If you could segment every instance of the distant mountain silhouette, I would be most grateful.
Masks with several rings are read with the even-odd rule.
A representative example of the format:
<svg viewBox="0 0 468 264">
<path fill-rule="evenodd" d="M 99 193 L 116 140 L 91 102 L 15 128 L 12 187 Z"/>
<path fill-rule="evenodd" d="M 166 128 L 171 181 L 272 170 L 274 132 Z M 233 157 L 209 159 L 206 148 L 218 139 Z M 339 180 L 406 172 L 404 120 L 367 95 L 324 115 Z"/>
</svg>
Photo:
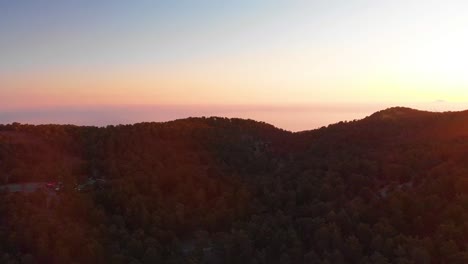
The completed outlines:
<svg viewBox="0 0 468 264">
<path fill-rule="evenodd" d="M 422 111 L 409 108 L 405 107 L 393 107 L 375 113 L 370 117 L 373 118 L 387 119 L 408 118 L 416 118 L 433 114 L 435 114 L 427 111 Z"/>
</svg>

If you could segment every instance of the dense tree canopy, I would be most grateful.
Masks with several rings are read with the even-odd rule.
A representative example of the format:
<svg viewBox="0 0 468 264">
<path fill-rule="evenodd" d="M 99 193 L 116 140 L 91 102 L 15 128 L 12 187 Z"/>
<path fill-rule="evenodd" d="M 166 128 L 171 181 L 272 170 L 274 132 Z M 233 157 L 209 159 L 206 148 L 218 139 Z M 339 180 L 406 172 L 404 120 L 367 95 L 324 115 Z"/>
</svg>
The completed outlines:
<svg viewBox="0 0 468 264">
<path fill-rule="evenodd" d="M 343 122 L 316 130 L 294 133 L 281 130 L 267 124 L 249 120 L 218 118 L 192 118 L 164 123 L 144 123 L 133 125 L 108 126 L 104 128 L 50 125 L 36 126 L 16 124 L 0 126 L 0 181 L 2 185 L 25 182 L 62 181 L 65 187 L 59 192 L 40 190 L 31 193 L 0 191 L 0 263 L 279 263 L 468 263 L 468 112 L 432 113 L 402 108 L 390 108 L 359 121 Z M 77 192 L 74 187 L 90 177 L 105 178 L 106 186 L 86 192 Z"/>
</svg>

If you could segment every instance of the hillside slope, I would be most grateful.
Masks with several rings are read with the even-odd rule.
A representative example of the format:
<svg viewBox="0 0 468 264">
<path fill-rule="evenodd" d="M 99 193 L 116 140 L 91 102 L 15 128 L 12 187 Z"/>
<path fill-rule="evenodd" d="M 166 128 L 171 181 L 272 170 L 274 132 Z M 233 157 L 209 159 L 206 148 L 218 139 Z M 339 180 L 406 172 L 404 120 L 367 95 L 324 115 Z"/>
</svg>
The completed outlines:
<svg viewBox="0 0 468 264">
<path fill-rule="evenodd" d="M 146 123 L 122 126 L 95 127 L 10 125 L 0 126 L 0 181 L 6 183 L 48 181 L 64 181 L 65 188 L 51 203 L 45 192 L 27 193 L 3 193 L 0 208 L 0 262 L 11 263 L 34 261 L 41 263 L 383 263 L 466 263 L 468 259 L 466 238 L 468 231 L 468 112 L 433 113 L 404 108 L 391 108 L 376 113 L 362 120 L 335 124 L 321 129 L 296 133 L 284 131 L 267 124 L 250 120 L 218 118 L 192 118 L 164 123 Z M 83 193 L 74 190 L 74 186 L 91 176 L 102 178 L 109 183 L 106 188 Z"/>
</svg>

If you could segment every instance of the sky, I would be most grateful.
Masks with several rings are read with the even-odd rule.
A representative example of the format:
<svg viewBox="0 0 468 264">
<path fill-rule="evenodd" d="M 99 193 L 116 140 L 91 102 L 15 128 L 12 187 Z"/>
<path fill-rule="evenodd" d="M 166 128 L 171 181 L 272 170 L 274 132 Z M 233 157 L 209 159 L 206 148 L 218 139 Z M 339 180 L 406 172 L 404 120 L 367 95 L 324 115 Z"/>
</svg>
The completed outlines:
<svg viewBox="0 0 468 264">
<path fill-rule="evenodd" d="M 0 123 L 18 122 L 31 123 L 64 123 L 101 125 L 150 121 L 164 121 L 191 116 L 225 116 L 257 119 L 293 131 L 312 129 L 343 120 L 359 119 L 389 106 L 406 106 L 425 110 L 440 111 L 468 109 L 468 6 L 468 1 L 397 0 L 393 1 L 364 0 L 288 1 L 264 0 L 213 1 L 197 0 L 162 1 L 50 0 L 0 0 Z"/>
</svg>

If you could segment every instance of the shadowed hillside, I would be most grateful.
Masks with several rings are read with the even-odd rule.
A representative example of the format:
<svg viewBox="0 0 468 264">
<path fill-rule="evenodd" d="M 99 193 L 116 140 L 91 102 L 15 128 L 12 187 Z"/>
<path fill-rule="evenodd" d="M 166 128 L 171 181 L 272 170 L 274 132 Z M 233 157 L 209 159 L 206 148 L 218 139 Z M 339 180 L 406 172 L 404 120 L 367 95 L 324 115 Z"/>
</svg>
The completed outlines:
<svg viewBox="0 0 468 264">
<path fill-rule="evenodd" d="M 50 181 L 61 181 L 64 187 L 51 198 L 50 191 L 0 193 L 0 262 L 5 263 L 303 263 L 467 263 L 468 211 L 468 112 L 433 113 L 398 107 L 380 111 L 360 121 L 342 122 L 316 130 L 293 133 L 257 121 L 225 118 L 191 118 L 164 123 L 146 123 L 102 128 L 52 125 L 36 126 L 16 124 L 0 126 L 0 181 L 4 184 Z M 105 186 L 82 192 L 74 188 L 90 178 L 99 178 L 106 182 Z"/>
</svg>

